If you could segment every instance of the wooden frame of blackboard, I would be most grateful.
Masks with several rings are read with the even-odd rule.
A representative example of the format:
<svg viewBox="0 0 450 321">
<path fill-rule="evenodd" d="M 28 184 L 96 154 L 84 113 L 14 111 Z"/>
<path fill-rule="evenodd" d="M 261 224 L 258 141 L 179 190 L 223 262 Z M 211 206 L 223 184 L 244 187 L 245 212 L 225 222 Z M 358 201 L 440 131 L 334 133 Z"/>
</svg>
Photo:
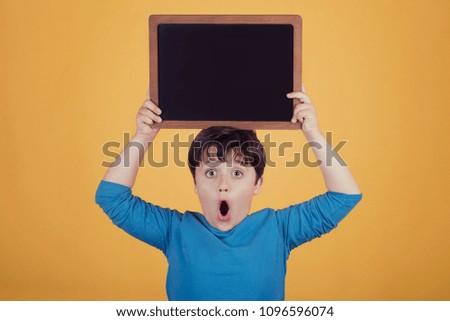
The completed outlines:
<svg viewBox="0 0 450 321">
<path fill-rule="evenodd" d="M 301 91 L 302 77 L 302 18 L 298 15 L 150 15 L 149 20 L 150 70 L 150 100 L 159 106 L 159 95 L 158 82 L 159 78 L 158 69 L 158 26 L 161 24 L 283 24 L 288 24 L 293 26 L 293 58 L 292 91 Z M 152 126 L 156 128 L 206 128 L 210 126 L 232 126 L 244 129 L 300 129 L 300 123 L 291 124 L 290 119 L 285 121 L 262 121 L 222 120 L 204 120 L 200 119 L 186 120 L 177 120 L 165 119 L 162 114 L 163 120 L 161 124 L 154 123 Z M 292 99 L 292 107 L 299 103 L 297 99 Z M 164 106 L 160 106 L 163 111 L 164 114 Z"/>
</svg>

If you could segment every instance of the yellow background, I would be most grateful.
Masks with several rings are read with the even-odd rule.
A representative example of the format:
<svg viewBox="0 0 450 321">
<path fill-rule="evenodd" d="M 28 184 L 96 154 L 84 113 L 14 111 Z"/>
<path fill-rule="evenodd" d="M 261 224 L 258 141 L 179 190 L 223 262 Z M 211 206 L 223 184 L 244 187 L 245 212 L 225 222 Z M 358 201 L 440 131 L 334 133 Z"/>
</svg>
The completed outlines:
<svg viewBox="0 0 450 321">
<path fill-rule="evenodd" d="M 286 300 L 450 300 L 450 232 L 448 147 L 450 86 L 449 75 L 450 1 L 437 1 L 276 0 L 218 1 L 69 0 L 23 1 L 1 0 L 0 5 L 0 91 L 1 141 L 0 300 L 165 300 L 166 260 L 161 252 L 134 239 L 115 227 L 94 202 L 95 190 L 106 169 L 99 164 L 112 159 L 102 154 L 102 145 L 109 141 L 122 142 L 124 133 L 134 133 L 135 112 L 145 98 L 148 82 L 148 44 L 147 17 L 152 14 L 300 14 L 303 18 L 303 80 L 316 106 L 322 131 L 333 131 L 333 142 L 348 140 L 340 153 L 349 165 L 364 194 L 363 200 L 335 231 L 303 246 L 291 253 L 286 280 Z M 254 199 L 253 210 L 265 207 L 281 208 L 308 199 L 326 190 L 318 167 L 267 168 L 262 194 Z M 133 191 L 146 200 L 181 210 L 200 210 L 188 168 L 175 167 L 172 162 L 168 168 L 155 169 L 147 166 L 141 170 Z M 299 149 L 306 142 L 300 131 L 274 131 L 271 138 L 278 142 L 293 140 Z M 176 130 L 163 130 L 154 145 L 173 140 Z M 185 140 L 190 133 L 199 131 L 181 130 L 181 138 Z M 268 132 L 258 131 L 260 139 Z"/>
</svg>

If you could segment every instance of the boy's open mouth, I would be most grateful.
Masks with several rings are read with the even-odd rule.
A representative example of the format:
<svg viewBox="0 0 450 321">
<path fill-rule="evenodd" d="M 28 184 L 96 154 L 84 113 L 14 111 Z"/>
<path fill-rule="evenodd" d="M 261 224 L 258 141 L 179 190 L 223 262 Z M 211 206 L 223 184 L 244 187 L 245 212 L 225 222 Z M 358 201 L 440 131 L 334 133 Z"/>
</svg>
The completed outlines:
<svg viewBox="0 0 450 321">
<path fill-rule="evenodd" d="M 218 216 L 219 220 L 224 221 L 226 221 L 230 219 L 231 215 L 228 203 L 224 200 L 221 200 L 219 204 Z"/>
</svg>

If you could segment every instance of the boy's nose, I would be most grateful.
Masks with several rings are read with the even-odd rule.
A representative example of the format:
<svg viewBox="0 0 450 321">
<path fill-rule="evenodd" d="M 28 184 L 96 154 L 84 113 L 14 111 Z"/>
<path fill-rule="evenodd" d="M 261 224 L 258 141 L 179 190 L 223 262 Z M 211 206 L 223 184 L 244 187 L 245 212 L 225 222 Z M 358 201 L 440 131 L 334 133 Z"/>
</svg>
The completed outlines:
<svg viewBox="0 0 450 321">
<path fill-rule="evenodd" d="M 229 188 L 229 186 L 226 180 L 226 178 L 222 177 L 219 183 L 219 192 L 228 192 Z"/>
</svg>

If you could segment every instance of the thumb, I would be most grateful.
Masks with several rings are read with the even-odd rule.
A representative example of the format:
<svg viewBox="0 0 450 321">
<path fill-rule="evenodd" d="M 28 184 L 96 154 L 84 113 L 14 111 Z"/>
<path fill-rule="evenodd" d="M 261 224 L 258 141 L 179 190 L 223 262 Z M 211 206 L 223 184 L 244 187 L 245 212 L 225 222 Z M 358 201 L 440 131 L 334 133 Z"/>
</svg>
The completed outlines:
<svg viewBox="0 0 450 321">
<path fill-rule="evenodd" d="M 146 99 L 149 100 L 150 98 L 150 89 L 147 90 Z"/>
</svg>

